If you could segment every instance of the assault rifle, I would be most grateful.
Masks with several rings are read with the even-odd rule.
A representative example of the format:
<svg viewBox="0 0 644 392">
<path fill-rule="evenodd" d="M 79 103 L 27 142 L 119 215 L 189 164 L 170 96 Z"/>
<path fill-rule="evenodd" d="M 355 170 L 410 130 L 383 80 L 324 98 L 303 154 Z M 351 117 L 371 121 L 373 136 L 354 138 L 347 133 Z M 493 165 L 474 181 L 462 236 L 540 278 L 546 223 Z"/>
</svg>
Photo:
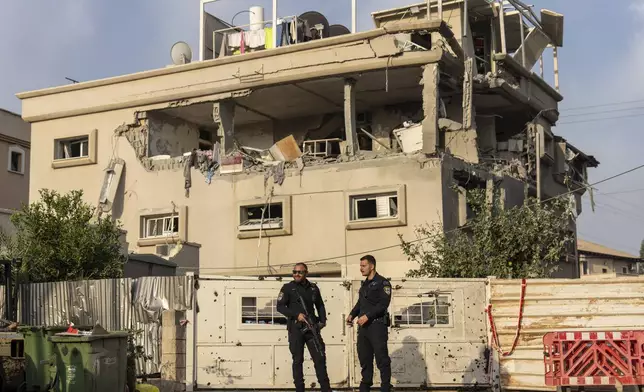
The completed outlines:
<svg viewBox="0 0 644 392">
<path fill-rule="evenodd" d="M 317 351 L 321 356 L 325 356 L 324 350 L 322 350 L 320 337 L 319 332 L 319 324 L 315 323 L 308 311 L 308 309 L 302 297 L 298 291 L 294 289 L 293 291 L 295 292 L 298 298 L 298 301 L 302 306 L 304 310 L 305 320 L 305 325 L 301 332 L 304 334 L 308 331 L 311 331 L 313 338 L 313 342 L 315 347 Z"/>
</svg>

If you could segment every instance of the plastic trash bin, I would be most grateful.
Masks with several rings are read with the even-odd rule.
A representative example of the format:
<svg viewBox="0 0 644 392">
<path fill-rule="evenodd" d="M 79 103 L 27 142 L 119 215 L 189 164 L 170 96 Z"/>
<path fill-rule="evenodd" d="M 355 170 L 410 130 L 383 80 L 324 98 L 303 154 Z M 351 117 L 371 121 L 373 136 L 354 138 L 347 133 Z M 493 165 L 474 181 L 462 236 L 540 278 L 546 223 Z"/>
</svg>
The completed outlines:
<svg viewBox="0 0 644 392">
<path fill-rule="evenodd" d="M 56 358 L 56 374 L 57 380 L 54 385 L 54 391 L 61 392 L 125 392 L 127 367 L 127 332 L 115 332 L 101 335 L 83 335 L 62 333 L 54 335 L 49 338 L 53 345 Z"/>
<path fill-rule="evenodd" d="M 21 326 L 17 329 L 24 337 L 26 392 L 47 391 L 51 383 L 55 369 L 52 365 L 54 365 L 54 360 L 53 345 L 48 338 L 58 333 L 64 332 L 69 328 L 66 326 L 56 326 L 52 327 L 34 326 Z M 92 326 L 74 326 L 80 330 L 91 330 Z"/>
</svg>

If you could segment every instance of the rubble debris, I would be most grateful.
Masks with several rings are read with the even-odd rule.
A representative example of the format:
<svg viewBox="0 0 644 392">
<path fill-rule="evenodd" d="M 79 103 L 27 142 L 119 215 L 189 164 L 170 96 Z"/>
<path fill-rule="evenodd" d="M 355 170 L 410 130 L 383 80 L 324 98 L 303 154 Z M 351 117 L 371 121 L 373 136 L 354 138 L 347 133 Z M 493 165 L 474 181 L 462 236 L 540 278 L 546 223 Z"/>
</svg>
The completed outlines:
<svg viewBox="0 0 644 392">
<path fill-rule="evenodd" d="M 244 161 L 242 155 L 239 153 L 232 153 L 234 154 L 221 158 L 220 170 L 220 174 L 227 174 L 238 173 L 243 172 L 244 168 Z"/>
<path fill-rule="evenodd" d="M 282 161 L 291 162 L 302 156 L 302 153 L 293 135 L 289 135 L 276 143 L 269 149 L 269 151 L 273 158 L 278 161 Z"/>
<path fill-rule="evenodd" d="M 184 163 L 184 169 L 183 174 L 184 174 L 186 197 L 190 196 L 189 195 L 189 191 L 192 185 L 191 172 L 191 167 L 195 166 L 196 158 L 196 149 L 186 155 L 187 158 Z"/>
<path fill-rule="evenodd" d="M 392 150 L 391 149 L 383 143 L 381 142 L 374 136 L 363 128 L 359 128 L 361 132 L 362 131 L 365 134 L 373 141 L 377 143 L 383 147 L 388 151 Z"/>
<path fill-rule="evenodd" d="M 121 178 L 125 165 L 125 161 L 119 158 L 115 158 L 109 161 L 108 167 L 105 170 L 105 176 L 100 193 L 98 207 L 98 212 L 99 216 L 110 211 L 116 197 L 116 194 Z"/>
<path fill-rule="evenodd" d="M 421 150 L 423 147 L 423 139 L 422 124 L 414 124 L 406 123 L 404 128 L 395 129 L 393 132 L 398 141 L 398 143 L 401 147 L 404 153 L 412 153 Z"/>
<path fill-rule="evenodd" d="M 274 178 L 274 183 L 281 186 L 285 179 L 285 162 L 282 161 L 275 165 L 269 167 L 266 171 L 264 177 L 264 184 L 266 188 L 268 180 L 271 176 Z"/>
<path fill-rule="evenodd" d="M 465 129 L 462 124 L 447 118 L 439 118 L 438 123 L 439 129 L 447 131 L 457 131 Z"/>
</svg>

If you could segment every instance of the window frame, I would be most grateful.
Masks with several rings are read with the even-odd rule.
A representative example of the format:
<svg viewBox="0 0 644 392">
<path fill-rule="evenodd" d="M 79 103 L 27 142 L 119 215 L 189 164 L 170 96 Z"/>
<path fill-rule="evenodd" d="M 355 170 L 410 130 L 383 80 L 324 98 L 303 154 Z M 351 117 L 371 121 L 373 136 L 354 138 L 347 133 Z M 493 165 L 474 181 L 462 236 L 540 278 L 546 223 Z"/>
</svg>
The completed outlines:
<svg viewBox="0 0 644 392">
<path fill-rule="evenodd" d="M 141 247 L 168 244 L 174 244 L 180 242 L 187 242 L 187 206 L 181 206 L 176 208 L 169 208 L 149 209 L 141 210 L 139 214 L 139 234 L 137 245 Z M 159 220 L 162 219 L 165 229 L 165 220 L 170 219 L 173 226 L 175 225 L 174 221 L 177 220 L 177 230 L 173 230 L 170 235 L 151 236 L 147 237 L 148 229 L 148 223 L 152 220 Z"/>
<path fill-rule="evenodd" d="M 404 226 L 407 224 L 406 213 L 406 188 L 404 184 L 393 186 L 366 188 L 355 190 L 345 192 L 345 202 L 347 203 L 346 214 L 346 230 L 353 230 Z M 397 216 L 393 217 L 387 217 L 373 218 L 353 220 L 357 200 L 372 197 L 381 197 L 383 196 L 393 196 L 397 198 Z"/>
<path fill-rule="evenodd" d="M 282 219 L 281 223 L 265 223 L 260 226 L 254 225 L 243 225 L 244 209 L 251 207 L 266 206 L 266 199 L 257 199 L 242 201 L 237 204 L 237 235 L 238 239 L 246 239 L 257 238 L 261 235 L 263 237 L 270 237 L 292 235 L 292 213 L 291 196 L 274 196 L 269 201 L 269 205 L 274 205 L 281 204 L 282 208 Z"/>
<path fill-rule="evenodd" d="M 15 145 L 11 145 L 8 150 L 7 171 L 11 173 L 22 175 L 26 174 L 25 173 L 26 159 L 26 152 L 22 147 Z M 15 153 L 20 154 L 21 158 L 18 170 L 12 170 L 12 155 Z"/>
<path fill-rule="evenodd" d="M 283 329 L 288 323 L 280 324 L 274 323 L 270 324 L 250 323 L 243 323 L 243 313 L 244 309 L 243 300 L 246 298 L 255 298 L 255 317 L 258 318 L 258 310 L 257 303 L 259 299 L 268 298 L 272 298 L 272 322 L 279 318 L 287 320 L 287 317 L 277 311 L 277 299 L 270 296 L 263 296 L 256 294 L 243 294 L 238 297 L 237 315 L 237 320 L 240 330 L 268 330 Z"/>
<path fill-rule="evenodd" d="M 95 129 L 86 134 L 72 135 L 54 139 L 54 155 L 52 163 L 52 167 L 55 169 L 78 166 L 93 164 L 96 164 L 96 156 L 97 130 Z M 79 142 L 81 142 L 81 156 L 64 158 L 61 154 L 65 144 Z M 82 155 L 84 153 L 83 148 L 85 144 L 87 149 L 86 155 Z M 84 143 L 86 138 L 86 144 Z"/>
<path fill-rule="evenodd" d="M 420 297 L 416 295 L 404 295 L 400 296 L 398 295 L 393 298 L 394 303 L 392 304 L 394 308 L 391 315 L 393 319 L 392 324 L 395 328 L 406 329 L 417 328 L 421 328 L 425 329 L 430 328 L 434 329 L 437 328 L 454 328 L 453 297 L 452 293 L 439 293 L 438 296 L 432 297 Z M 396 322 L 396 316 L 404 314 L 395 312 L 396 307 L 407 310 L 407 316 L 409 320 L 409 313 L 408 309 L 412 306 L 399 307 L 396 300 L 400 300 L 402 298 L 411 299 L 422 304 L 430 298 L 434 300 L 434 320 L 437 322 L 433 325 L 429 324 L 421 324 L 405 323 L 405 324 Z M 448 309 L 447 314 L 438 314 L 438 310 L 439 306 L 447 306 Z M 438 321 L 439 316 L 448 316 L 448 323 L 444 324 L 439 324 Z M 440 298 L 446 298 L 446 305 L 440 305 L 438 302 Z M 421 320 L 422 318 L 422 306 L 421 304 Z"/>
</svg>

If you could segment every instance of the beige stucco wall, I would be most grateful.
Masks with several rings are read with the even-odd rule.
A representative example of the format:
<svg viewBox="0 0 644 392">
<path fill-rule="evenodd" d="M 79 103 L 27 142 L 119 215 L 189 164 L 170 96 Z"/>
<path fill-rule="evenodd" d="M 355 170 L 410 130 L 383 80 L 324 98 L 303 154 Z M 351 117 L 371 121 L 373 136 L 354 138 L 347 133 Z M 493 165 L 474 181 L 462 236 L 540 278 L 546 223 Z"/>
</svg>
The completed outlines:
<svg viewBox="0 0 644 392">
<path fill-rule="evenodd" d="M 201 173 L 193 169 L 193 184 L 189 197 L 185 196 L 183 170 L 147 172 L 137 160 L 133 149 L 125 138 L 114 139 L 113 131 L 121 124 L 132 120 L 132 110 L 122 110 L 42 122 L 33 124 L 34 154 L 51 158 L 54 139 L 86 133 L 92 129 L 97 128 L 97 164 L 56 169 L 52 168 L 50 159 L 35 160 L 32 170 L 31 196 L 36 199 L 39 188 L 52 188 L 63 192 L 83 188 L 87 202 L 96 204 L 104 176 L 103 171 L 113 155 L 126 161 L 126 165 L 114 209 L 116 215 L 123 223 L 131 249 L 135 251 L 140 230 L 140 209 L 172 208 L 172 202 L 177 206 L 187 206 L 187 241 L 202 245 L 199 251 L 201 273 L 214 274 L 223 269 L 294 263 L 298 261 L 324 260 L 348 267 L 349 275 L 357 276 L 359 256 L 341 257 L 346 254 L 372 253 L 378 259 L 381 272 L 390 276 L 403 276 L 411 266 L 400 252 L 397 234 L 401 233 L 407 238 L 412 238 L 414 225 L 442 220 L 442 186 L 439 159 L 420 163 L 416 157 L 397 157 L 305 168 L 301 176 L 289 173 L 283 185 L 275 187 L 274 196 L 291 195 L 292 235 L 259 239 L 237 239 L 238 210 L 237 201 L 256 199 L 264 200 L 264 173 L 216 177 L 209 186 Z M 407 226 L 346 231 L 348 199 L 344 192 L 375 186 L 393 186 L 406 185 Z M 395 248 L 378 251 L 371 250 L 388 246 Z"/>
</svg>

